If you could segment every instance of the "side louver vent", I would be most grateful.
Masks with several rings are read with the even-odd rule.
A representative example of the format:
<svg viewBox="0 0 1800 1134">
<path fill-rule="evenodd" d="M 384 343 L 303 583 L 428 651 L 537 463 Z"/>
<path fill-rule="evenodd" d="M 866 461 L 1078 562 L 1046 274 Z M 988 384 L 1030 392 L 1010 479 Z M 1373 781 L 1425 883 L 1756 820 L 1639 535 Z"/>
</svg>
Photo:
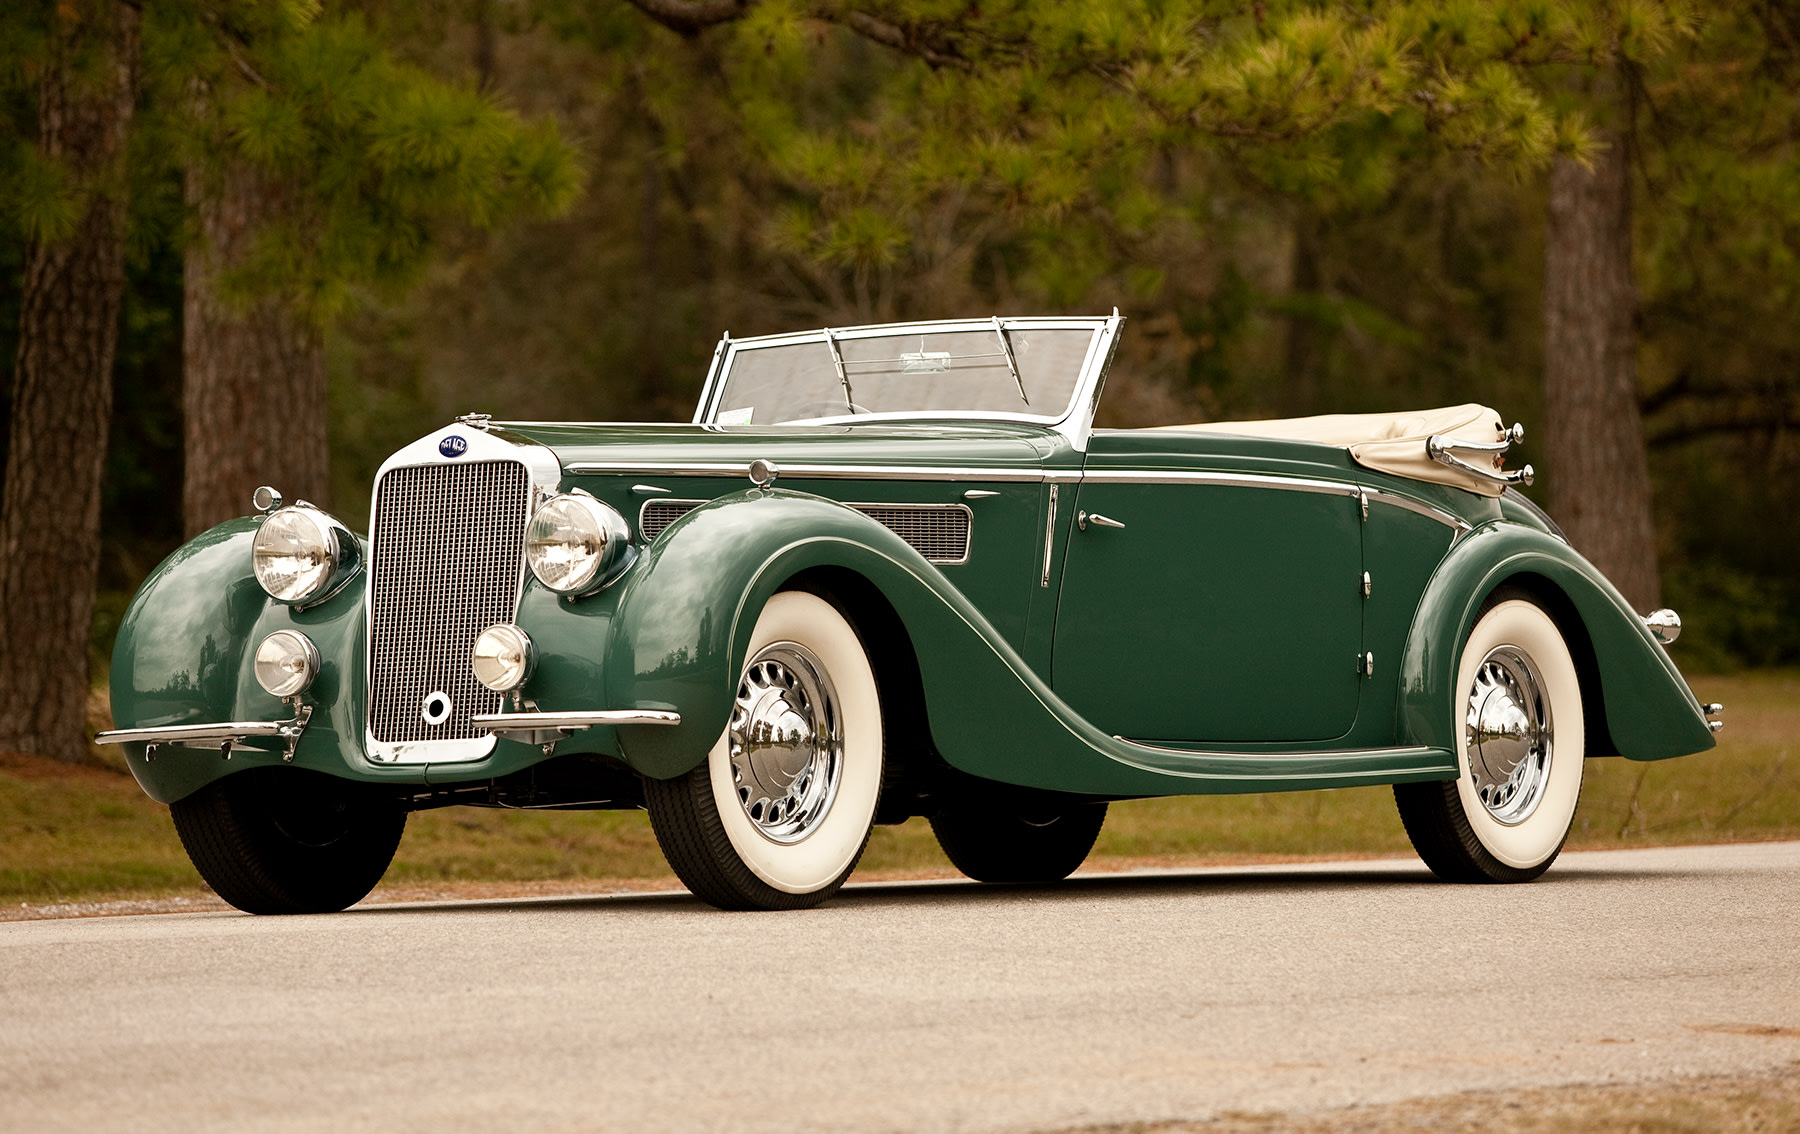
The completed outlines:
<svg viewBox="0 0 1800 1134">
<path fill-rule="evenodd" d="M 971 536 L 971 511 L 963 504 L 851 504 L 858 510 L 894 532 L 930 562 L 944 566 L 968 562 Z M 707 502 L 702 500 L 658 499 L 645 502 L 640 511 L 638 525 L 641 538 L 648 544 L 680 517 Z"/>
</svg>

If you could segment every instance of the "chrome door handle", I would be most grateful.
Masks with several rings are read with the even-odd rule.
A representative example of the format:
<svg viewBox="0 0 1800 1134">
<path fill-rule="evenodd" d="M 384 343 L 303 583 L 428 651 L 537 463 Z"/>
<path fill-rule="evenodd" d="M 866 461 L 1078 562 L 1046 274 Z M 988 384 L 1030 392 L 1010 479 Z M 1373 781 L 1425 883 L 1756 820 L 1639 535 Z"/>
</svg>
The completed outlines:
<svg viewBox="0 0 1800 1134">
<path fill-rule="evenodd" d="M 1086 530 L 1089 523 L 1104 527 L 1122 529 L 1127 526 L 1121 522 L 1097 513 L 1091 513 L 1084 511 L 1080 511 L 1077 518 L 1078 526 L 1081 530 Z"/>
</svg>

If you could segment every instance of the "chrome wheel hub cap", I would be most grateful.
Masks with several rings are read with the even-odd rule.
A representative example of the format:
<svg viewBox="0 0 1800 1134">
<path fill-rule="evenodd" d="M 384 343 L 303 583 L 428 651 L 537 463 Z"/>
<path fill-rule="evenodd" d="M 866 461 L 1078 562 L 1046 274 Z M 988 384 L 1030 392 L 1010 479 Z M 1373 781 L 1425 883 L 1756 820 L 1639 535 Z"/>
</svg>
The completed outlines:
<svg viewBox="0 0 1800 1134">
<path fill-rule="evenodd" d="M 744 668 L 727 732 L 734 787 L 741 806 L 762 835 L 778 843 L 796 843 L 810 834 L 828 813 L 840 781 L 843 763 L 843 741 L 836 693 L 817 655 L 795 642 L 776 642 L 758 652 Z"/>
<path fill-rule="evenodd" d="M 1489 652 L 1478 668 L 1469 692 L 1465 720 L 1465 736 L 1469 767 L 1477 795 L 1492 818 L 1506 825 L 1520 824 L 1534 812 L 1548 782 L 1553 751 L 1553 735 L 1549 704 L 1536 668 L 1524 652 L 1513 646 L 1501 646 Z"/>
</svg>

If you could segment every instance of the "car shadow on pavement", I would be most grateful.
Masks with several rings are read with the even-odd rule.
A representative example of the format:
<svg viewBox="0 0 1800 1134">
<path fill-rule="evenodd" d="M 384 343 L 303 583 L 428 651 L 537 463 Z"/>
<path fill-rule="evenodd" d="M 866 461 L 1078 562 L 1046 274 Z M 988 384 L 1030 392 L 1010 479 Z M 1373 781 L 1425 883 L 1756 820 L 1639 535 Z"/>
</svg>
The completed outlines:
<svg viewBox="0 0 1800 1134">
<path fill-rule="evenodd" d="M 944 879 L 851 883 L 821 907 L 828 911 L 901 905 L 992 904 L 1133 897 L 1279 895 L 1361 889 L 1462 889 L 1459 885 L 1439 881 L 1421 864 L 1398 863 L 1357 867 L 1219 868 L 1078 874 L 1053 884 L 985 884 L 966 879 Z M 689 914 L 709 908 L 685 890 L 361 904 L 345 913 L 358 916 L 390 916 L 461 909 L 473 912 L 626 909 Z M 1535 887 L 1669 878 L 1715 873 L 1707 870 L 1632 870 L 1585 866 L 1560 872 L 1555 869 L 1529 885 Z"/>
</svg>

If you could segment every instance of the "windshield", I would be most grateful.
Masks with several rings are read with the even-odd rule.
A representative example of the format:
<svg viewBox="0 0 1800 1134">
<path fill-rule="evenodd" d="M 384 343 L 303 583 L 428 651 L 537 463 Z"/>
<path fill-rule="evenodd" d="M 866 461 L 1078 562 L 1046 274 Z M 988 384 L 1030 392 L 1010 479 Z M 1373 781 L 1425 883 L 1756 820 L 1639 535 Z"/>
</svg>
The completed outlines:
<svg viewBox="0 0 1800 1134">
<path fill-rule="evenodd" d="M 1021 320 L 995 320 L 988 324 L 958 323 L 944 329 L 864 328 L 818 332 L 803 338 L 789 336 L 765 345 L 749 339 L 734 345 L 711 421 L 722 425 L 769 424 L 877 414 L 1023 417 L 1054 423 L 1067 415 L 1099 327 L 1095 326 L 1044 326 Z"/>
</svg>

